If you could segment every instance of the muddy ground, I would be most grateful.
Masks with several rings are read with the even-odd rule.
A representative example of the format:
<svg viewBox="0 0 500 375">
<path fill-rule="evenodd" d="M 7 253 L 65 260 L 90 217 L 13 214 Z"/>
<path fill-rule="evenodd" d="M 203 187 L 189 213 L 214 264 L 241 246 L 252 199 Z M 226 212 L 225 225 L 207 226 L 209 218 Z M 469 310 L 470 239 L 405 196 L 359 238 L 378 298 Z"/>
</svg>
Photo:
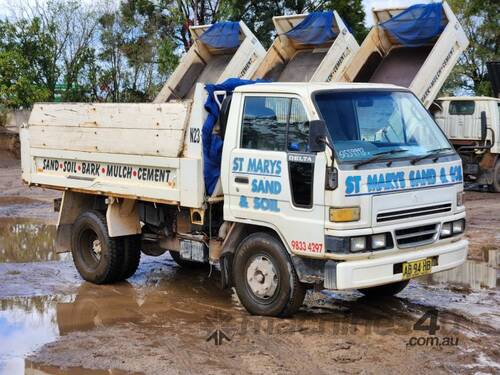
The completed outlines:
<svg viewBox="0 0 500 375">
<path fill-rule="evenodd" d="M 241 306 L 233 292 L 218 290 L 216 274 L 207 269 L 195 270 L 180 269 L 167 255 L 157 258 L 143 257 L 138 273 L 126 283 L 108 286 L 96 286 L 81 281 L 73 266 L 69 255 L 56 255 L 53 250 L 55 216 L 52 210 L 52 199 L 58 196 L 57 192 L 26 188 L 21 183 L 19 162 L 7 155 L 0 155 L 0 374 L 182 374 L 186 373 L 225 374 L 263 374 L 410 373 L 415 374 L 438 373 L 491 374 L 500 373 L 500 294 L 497 287 L 500 246 L 500 195 L 468 191 L 466 198 L 468 217 L 467 236 L 471 242 L 471 259 L 459 270 L 439 274 L 428 279 L 415 280 L 396 298 L 371 301 L 354 292 L 344 293 L 316 292 L 308 295 L 304 306 L 294 318 L 285 320 L 249 316 Z M 425 313 L 430 317 L 423 324 L 424 330 L 415 330 L 414 325 Z M 439 328 L 431 335 L 428 331 L 429 322 L 435 318 Z"/>
</svg>

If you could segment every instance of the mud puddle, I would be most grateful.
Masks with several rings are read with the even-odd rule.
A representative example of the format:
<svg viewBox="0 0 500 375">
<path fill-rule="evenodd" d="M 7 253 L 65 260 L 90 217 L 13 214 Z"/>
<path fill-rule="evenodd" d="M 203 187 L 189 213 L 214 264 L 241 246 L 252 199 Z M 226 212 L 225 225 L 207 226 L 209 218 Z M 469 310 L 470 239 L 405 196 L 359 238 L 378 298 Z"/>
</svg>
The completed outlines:
<svg viewBox="0 0 500 375">
<path fill-rule="evenodd" d="M 97 370 L 99 369 L 88 369 L 81 367 L 66 367 L 62 366 L 60 367 L 40 364 L 27 360 L 25 366 L 25 375 L 143 375 L 143 373 L 126 371 L 115 369 Z"/>
<path fill-rule="evenodd" d="M 12 219 L 2 218 L 0 221 L 0 263 L 15 263 L 38 262 L 61 260 L 71 259 L 67 254 L 57 254 L 54 247 L 55 235 L 56 230 L 54 225 L 50 225 L 26 219 Z"/>
<path fill-rule="evenodd" d="M 207 269 L 190 270 L 179 268 L 168 255 L 157 258 L 143 256 L 138 272 L 127 282 L 114 285 L 98 286 L 81 281 L 67 253 L 61 256 L 54 252 L 54 226 L 28 220 L 0 219 L 0 374 L 68 374 L 97 375 L 101 374 L 256 373 L 286 374 L 291 373 L 364 373 L 400 373 L 402 362 L 415 373 L 498 373 L 500 369 L 500 347 L 496 340 L 500 332 L 498 277 L 498 251 L 483 249 L 484 261 L 468 261 L 462 268 L 415 280 L 396 298 L 370 300 L 355 292 L 310 292 L 305 304 L 292 320 L 251 316 L 243 309 L 232 290 L 220 291 L 216 274 Z M 440 329 L 434 335 L 414 329 L 415 323 L 425 315 L 434 313 Z M 451 340 L 452 345 L 434 345 L 412 343 L 412 339 L 422 340 L 428 337 Z"/>
<path fill-rule="evenodd" d="M 451 270 L 434 274 L 430 276 L 427 280 L 430 284 L 437 285 L 467 289 L 477 291 L 487 289 L 494 289 L 499 286 L 500 272 L 500 250 L 488 250 L 485 254 L 486 261 L 468 260 L 461 266 Z"/>
</svg>

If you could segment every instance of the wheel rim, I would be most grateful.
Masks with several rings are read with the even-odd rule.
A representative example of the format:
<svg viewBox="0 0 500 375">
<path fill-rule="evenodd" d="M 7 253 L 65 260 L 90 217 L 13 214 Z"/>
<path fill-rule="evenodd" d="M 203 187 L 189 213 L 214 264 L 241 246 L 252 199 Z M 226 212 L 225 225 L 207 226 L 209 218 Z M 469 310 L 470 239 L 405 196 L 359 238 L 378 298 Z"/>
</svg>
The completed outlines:
<svg viewBox="0 0 500 375">
<path fill-rule="evenodd" d="M 81 234 L 80 238 L 80 242 L 81 254 L 84 261 L 88 266 L 92 267 L 96 267 L 99 263 L 101 259 L 102 255 L 102 244 L 97 235 L 92 229 L 85 229 Z"/>
<path fill-rule="evenodd" d="M 246 278 L 247 284 L 250 291 L 257 299 L 265 301 L 270 301 L 275 295 L 279 285 L 279 276 L 273 263 L 269 257 L 265 255 L 259 255 L 253 257 L 249 262 L 247 267 Z"/>
</svg>

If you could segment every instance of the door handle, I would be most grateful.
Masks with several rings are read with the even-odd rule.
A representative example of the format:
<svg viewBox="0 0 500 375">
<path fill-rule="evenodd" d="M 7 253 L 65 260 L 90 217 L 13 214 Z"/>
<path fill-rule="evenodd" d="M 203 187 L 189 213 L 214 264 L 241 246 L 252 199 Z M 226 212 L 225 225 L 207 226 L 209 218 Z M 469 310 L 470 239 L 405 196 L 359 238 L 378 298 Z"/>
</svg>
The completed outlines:
<svg viewBox="0 0 500 375">
<path fill-rule="evenodd" d="M 246 184 L 250 183 L 249 182 L 249 181 L 248 177 L 244 177 L 238 176 L 234 178 L 235 183 Z"/>
</svg>

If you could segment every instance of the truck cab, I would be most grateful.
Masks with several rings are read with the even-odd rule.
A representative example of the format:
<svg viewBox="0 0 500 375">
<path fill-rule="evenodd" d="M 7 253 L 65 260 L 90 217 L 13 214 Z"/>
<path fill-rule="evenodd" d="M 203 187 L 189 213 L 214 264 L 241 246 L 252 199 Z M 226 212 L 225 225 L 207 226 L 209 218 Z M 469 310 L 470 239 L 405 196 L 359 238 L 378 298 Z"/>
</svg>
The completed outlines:
<svg viewBox="0 0 500 375">
<path fill-rule="evenodd" d="M 303 84 L 258 84 L 238 87 L 233 94 L 222 156 L 222 183 L 224 194 L 224 220 L 232 222 L 269 228 L 277 237 L 287 252 L 301 281 L 322 281 L 326 288 L 372 290 L 388 290 L 387 285 L 404 286 L 408 278 L 456 267 L 465 261 L 468 242 L 463 238 L 465 211 L 463 204 L 462 170 L 460 158 L 420 102 L 409 90 L 391 85 L 375 84 Z M 253 271 L 251 262 L 249 268 L 237 271 L 246 274 Z"/>
<path fill-rule="evenodd" d="M 500 150 L 500 99 L 491 97 L 479 97 L 466 96 L 462 97 L 442 97 L 437 99 L 431 109 L 435 119 L 463 160 L 464 170 L 464 176 L 467 182 L 488 186 L 491 191 L 500 193 L 500 162 L 499 158 Z"/>
</svg>

